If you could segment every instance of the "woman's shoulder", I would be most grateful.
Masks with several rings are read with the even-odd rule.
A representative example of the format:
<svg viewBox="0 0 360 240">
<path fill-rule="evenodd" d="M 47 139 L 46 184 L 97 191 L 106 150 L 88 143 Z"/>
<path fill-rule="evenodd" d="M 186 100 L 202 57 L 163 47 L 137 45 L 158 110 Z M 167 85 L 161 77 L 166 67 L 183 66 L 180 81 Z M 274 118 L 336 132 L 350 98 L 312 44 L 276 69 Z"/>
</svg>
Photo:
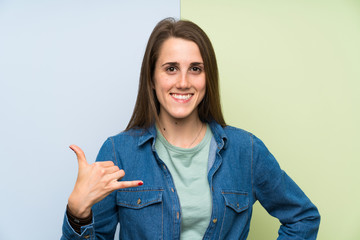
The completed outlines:
<svg viewBox="0 0 360 240">
<path fill-rule="evenodd" d="M 252 133 L 241 128 L 229 125 L 224 126 L 216 125 L 212 127 L 213 134 L 214 133 L 224 139 L 230 140 L 231 139 L 250 139 L 254 136 L 253 135 Z"/>
<path fill-rule="evenodd" d="M 249 144 L 253 146 L 263 147 L 265 145 L 264 144 L 256 135 L 251 132 L 238 127 L 228 125 L 224 127 L 223 128 L 224 132 L 226 137 L 227 137 L 228 141 L 235 143 Z"/>
<path fill-rule="evenodd" d="M 141 143 L 144 139 L 149 139 L 154 136 L 152 135 L 148 129 L 142 129 L 138 128 L 140 129 L 133 129 L 125 130 L 115 135 L 108 137 L 107 141 L 111 141 L 112 142 L 116 145 L 116 144 L 120 143 L 123 145 L 131 145 L 136 146 Z"/>
<path fill-rule="evenodd" d="M 254 135 L 250 132 L 241 128 L 229 125 L 228 125 L 224 127 L 223 128 L 225 132 L 225 133 L 230 134 L 241 136 L 247 137 L 252 136 Z"/>
</svg>

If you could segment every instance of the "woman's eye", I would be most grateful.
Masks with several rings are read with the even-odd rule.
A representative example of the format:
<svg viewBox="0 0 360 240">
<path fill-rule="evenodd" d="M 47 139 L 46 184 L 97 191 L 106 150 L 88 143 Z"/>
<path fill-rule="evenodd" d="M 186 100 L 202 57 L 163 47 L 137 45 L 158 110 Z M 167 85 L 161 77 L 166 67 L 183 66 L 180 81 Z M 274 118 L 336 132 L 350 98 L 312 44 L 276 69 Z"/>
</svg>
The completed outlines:
<svg viewBox="0 0 360 240">
<path fill-rule="evenodd" d="M 196 72 L 200 72 L 203 70 L 199 67 L 191 67 L 190 70 Z"/>
<path fill-rule="evenodd" d="M 176 68 L 174 67 L 168 67 L 166 70 L 166 71 L 171 72 L 172 72 L 176 71 Z"/>
</svg>

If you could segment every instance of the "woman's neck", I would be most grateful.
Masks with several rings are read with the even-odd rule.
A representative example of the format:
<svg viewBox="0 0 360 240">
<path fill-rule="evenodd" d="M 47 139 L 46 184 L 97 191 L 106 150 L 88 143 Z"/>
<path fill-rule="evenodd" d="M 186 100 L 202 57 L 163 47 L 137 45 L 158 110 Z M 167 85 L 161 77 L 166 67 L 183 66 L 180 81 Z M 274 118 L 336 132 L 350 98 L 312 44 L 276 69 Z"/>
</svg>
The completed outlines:
<svg viewBox="0 0 360 240">
<path fill-rule="evenodd" d="M 166 140 L 171 144 L 178 147 L 185 148 L 190 148 L 194 147 L 199 144 L 205 135 L 206 131 L 206 124 L 202 122 L 197 116 L 192 118 L 186 119 L 166 119 L 160 115 L 159 118 L 160 122 L 158 123 L 158 127 Z"/>
</svg>

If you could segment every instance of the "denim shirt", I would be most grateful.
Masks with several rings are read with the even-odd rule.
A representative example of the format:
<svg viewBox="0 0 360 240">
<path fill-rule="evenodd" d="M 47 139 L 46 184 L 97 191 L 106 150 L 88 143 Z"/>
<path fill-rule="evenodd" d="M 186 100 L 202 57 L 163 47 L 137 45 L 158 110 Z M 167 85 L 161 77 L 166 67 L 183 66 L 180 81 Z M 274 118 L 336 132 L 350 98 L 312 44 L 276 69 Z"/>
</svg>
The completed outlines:
<svg viewBox="0 0 360 240">
<path fill-rule="evenodd" d="M 261 141 L 252 134 L 240 129 L 229 126 L 223 127 L 212 121 L 209 125 L 213 133 L 208 162 L 208 179 L 212 197 L 212 215 L 203 239 L 246 239 L 249 232 L 253 204 L 258 200 L 269 214 L 279 219 L 281 224 L 278 239 L 316 239 L 320 221 L 320 216 L 318 210 L 291 178 L 282 170 L 273 156 Z M 164 163 L 158 156 L 155 150 L 156 128 L 153 126 L 146 130 L 131 130 L 107 139 L 98 154 L 97 161 L 112 161 L 127 173 L 122 180 L 143 180 L 144 185 L 134 188 L 121 189 L 113 192 L 103 200 L 93 206 L 93 223 L 82 227 L 81 235 L 77 234 L 71 227 L 65 214 L 63 225 L 63 233 L 62 240 L 91 239 L 113 239 L 117 224 L 120 223 L 120 239 L 180 239 L 181 207 L 171 174 Z"/>
</svg>

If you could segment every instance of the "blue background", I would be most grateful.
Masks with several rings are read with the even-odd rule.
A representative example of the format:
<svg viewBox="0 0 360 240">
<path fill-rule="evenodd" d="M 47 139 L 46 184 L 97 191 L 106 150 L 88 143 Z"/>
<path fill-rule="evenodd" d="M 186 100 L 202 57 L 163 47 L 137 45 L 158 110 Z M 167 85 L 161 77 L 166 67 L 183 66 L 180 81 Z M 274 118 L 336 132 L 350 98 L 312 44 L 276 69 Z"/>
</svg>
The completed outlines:
<svg viewBox="0 0 360 240">
<path fill-rule="evenodd" d="M 68 146 L 75 143 L 84 149 L 89 162 L 93 162 L 101 145 L 106 138 L 119 132 L 125 128 L 132 112 L 136 97 L 140 67 L 146 43 L 150 33 L 158 21 L 169 16 L 180 18 L 180 4 L 179 0 L 133 1 L 109 1 L 81 0 L 50 1 L 0 0 L 0 161 L 0 191 L 1 195 L 0 214 L 0 239 L 9 240 L 22 238 L 35 240 L 44 239 L 60 239 L 61 227 L 68 196 L 72 190 L 77 174 L 77 159 Z"/>
</svg>

